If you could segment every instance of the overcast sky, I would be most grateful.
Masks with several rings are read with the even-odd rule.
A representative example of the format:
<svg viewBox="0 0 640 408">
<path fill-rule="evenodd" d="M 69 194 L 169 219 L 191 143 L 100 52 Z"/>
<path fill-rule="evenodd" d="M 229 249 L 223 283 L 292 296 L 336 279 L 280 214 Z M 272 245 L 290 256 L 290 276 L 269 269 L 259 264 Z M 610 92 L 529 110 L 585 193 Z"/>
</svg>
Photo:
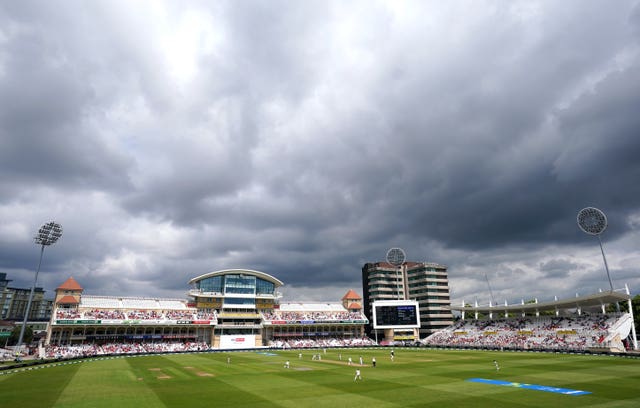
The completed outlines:
<svg viewBox="0 0 640 408">
<path fill-rule="evenodd" d="M 383 261 L 389 248 L 403 247 L 409 260 L 447 264 L 453 302 L 490 302 L 490 287 L 496 302 L 547 299 L 594 293 L 609 286 L 597 238 L 583 233 L 576 224 L 577 211 L 590 205 L 605 211 L 610 225 L 601 236 L 614 285 L 640 294 L 640 5 L 638 1 L 483 1 L 113 1 L 0 1 L 0 272 L 7 273 L 13 287 L 31 287 L 40 251 L 32 238 L 43 223 L 54 219 L 65 228 L 61 241 L 46 249 L 38 282 L 50 296 L 71 275 L 92 295 L 185 297 L 190 278 L 229 267 L 259 270 L 283 280 L 284 300 L 337 301 L 351 288 L 362 295 L 361 270 L 364 263 Z"/>
</svg>

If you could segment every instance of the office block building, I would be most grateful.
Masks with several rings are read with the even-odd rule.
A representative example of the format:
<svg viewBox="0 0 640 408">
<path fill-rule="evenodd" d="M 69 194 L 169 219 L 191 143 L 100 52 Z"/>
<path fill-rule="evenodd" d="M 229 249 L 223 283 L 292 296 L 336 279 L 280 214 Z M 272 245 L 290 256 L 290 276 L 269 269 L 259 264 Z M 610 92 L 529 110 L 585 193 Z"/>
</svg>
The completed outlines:
<svg viewBox="0 0 640 408">
<path fill-rule="evenodd" d="M 398 267 L 385 262 L 378 262 L 374 263 L 366 263 L 362 268 L 363 302 L 363 311 L 371 323 L 372 321 L 372 303 L 379 300 L 415 300 L 419 303 L 420 321 L 419 337 L 423 338 L 437 331 L 453 324 L 453 316 L 450 309 L 450 296 L 447 267 L 441 264 L 426 262 L 405 262 Z M 399 341 L 419 340 L 412 333 L 399 330 L 394 335 L 394 340 Z M 373 326 L 369 325 L 369 335 L 373 337 Z"/>
</svg>

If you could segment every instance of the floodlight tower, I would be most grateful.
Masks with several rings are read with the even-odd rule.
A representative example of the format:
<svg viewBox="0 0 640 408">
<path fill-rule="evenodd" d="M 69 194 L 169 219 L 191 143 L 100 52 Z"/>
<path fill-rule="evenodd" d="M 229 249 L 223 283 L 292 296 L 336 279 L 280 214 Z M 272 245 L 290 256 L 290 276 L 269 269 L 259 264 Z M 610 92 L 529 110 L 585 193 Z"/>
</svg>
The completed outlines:
<svg viewBox="0 0 640 408">
<path fill-rule="evenodd" d="M 37 235 L 34 238 L 36 244 L 41 245 L 41 249 L 39 261 L 35 276 L 34 282 L 30 292 L 19 337 L 17 345 L 17 350 L 20 350 L 22 343 L 25 330 L 35 289 L 45 247 L 54 244 L 62 235 L 63 230 L 60 224 L 53 221 L 43 224 L 40 228 Z"/>
<path fill-rule="evenodd" d="M 405 252 L 400 248 L 391 248 L 387 253 L 386 258 L 387 262 L 397 268 L 398 275 L 401 271 L 401 268 L 406 258 Z M 397 277 L 398 295 L 398 299 L 400 300 L 404 298 L 404 296 L 400 297 L 400 285 L 401 275 Z"/>
<path fill-rule="evenodd" d="M 614 290 L 609 270 L 600 235 L 607 227 L 607 216 L 600 210 L 593 207 L 587 207 L 580 210 L 577 216 L 577 221 L 579 226 L 582 231 L 590 235 L 595 235 L 598 239 L 610 287 L 611 293 Z"/>
</svg>

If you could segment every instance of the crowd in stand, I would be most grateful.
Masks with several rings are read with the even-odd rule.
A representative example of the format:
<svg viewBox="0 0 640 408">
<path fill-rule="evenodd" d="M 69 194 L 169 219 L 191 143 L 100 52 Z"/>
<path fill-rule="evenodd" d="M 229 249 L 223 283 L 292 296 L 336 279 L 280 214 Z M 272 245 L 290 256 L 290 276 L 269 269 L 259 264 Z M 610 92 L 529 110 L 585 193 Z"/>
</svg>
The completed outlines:
<svg viewBox="0 0 640 408">
<path fill-rule="evenodd" d="M 128 311 L 108 309 L 97 309 L 81 312 L 75 309 L 58 309 L 56 312 L 56 319 L 92 319 L 115 320 L 192 320 L 196 314 L 196 310 L 171 310 L 167 311 L 149 310 L 128 310 Z M 216 320 L 216 314 L 214 313 L 197 314 L 197 320 Z"/>
<path fill-rule="evenodd" d="M 157 311 L 153 310 L 133 310 L 126 313 L 128 319 L 139 320 L 157 320 L 162 318 L 162 314 Z"/>
<path fill-rule="evenodd" d="M 2 361 L 11 360 L 15 358 L 15 351 L 11 350 L 5 349 L 0 348 L 0 361 Z"/>
<path fill-rule="evenodd" d="M 351 347 L 372 346 L 376 345 L 375 341 L 366 337 L 360 338 L 337 338 L 315 339 L 305 339 L 301 338 L 281 340 L 271 340 L 269 343 L 269 347 L 282 349 L 295 348 L 306 348 L 329 347 Z"/>
<path fill-rule="evenodd" d="M 109 355 L 152 353 L 198 351 L 211 350 L 206 342 L 156 342 L 154 343 L 114 343 L 100 344 L 56 345 L 45 346 L 45 359 L 63 359 Z M 372 346 L 376 344 L 374 340 L 364 337 L 343 339 L 338 338 L 316 339 L 300 339 L 274 340 L 269 342 L 269 347 L 282 349 L 297 348 L 350 347 Z"/>
<path fill-rule="evenodd" d="M 45 358 L 64 358 L 87 357 L 105 355 L 133 354 L 148 353 L 173 352 L 198 351 L 204 351 L 210 348 L 205 342 L 161 342 L 157 343 L 111 343 L 99 345 L 95 344 L 56 346 L 52 345 L 45 348 Z"/>
<path fill-rule="evenodd" d="M 56 318 L 59 319 L 78 319 L 82 316 L 77 310 L 73 309 L 69 310 L 65 309 L 58 309 L 56 313 Z"/>
<path fill-rule="evenodd" d="M 450 327 L 428 337 L 422 341 L 425 345 L 491 348 L 533 349 L 572 350 L 586 350 L 591 347 L 599 347 L 608 335 L 608 330 L 615 322 L 619 316 L 615 315 L 602 316 L 582 315 L 584 316 L 554 317 L 531 317 L 508 319 L 474 320 L 462 320 Z"/>
<path fill-rule="evenodd" d="M 88 310 L 83 312 L 73 309 L 58 309 L 56 312 L 56 319 L 93 319 L 116 320 L 189 320 L 193 319 L 202 320 L 215 320 L 217 317 L 216 313 L 197 312 L 196 310 L 170 310 L 166 311 L 148 310 L 127 310 L 101 309 Z M 263 313 L 264 321 L 332 321 L 363 320 L 364 318 L 361 313 L 356 312 L 338 311 L 327 312 L 317 311 L 310 312 L 292 311 L 276 311 L 272 313 Z"/>
<path fill-rule="evenodd" d="M 194 317 L 195 311 L 190 311 L 172 310 L 174 311 L 169 311 L 165 313 L 165 317 L 169 320 L 192 320 Z"/>
<path fill-rule="evenodd" d="M 89 311 L 85 311 L 83 314 L 83 318 L 89 318 L 111 320 L 122 320 L 127 319 L 125 315 L 122 311 L 116 310 L 111 310 L 96 309 Z"/>
<path fill-rule="evenodd" d="M 294 311 L 275 311 L 272 313 L 264 313 L 263 315 L 265 320 L 270 321 L 327 321 L 350 320 L 360 320 L 364 319 L 361 313 L 343 311 L 345 312 L 335 311 L 328 312 L 316 311 L 312 312 Z"/>
</svg>

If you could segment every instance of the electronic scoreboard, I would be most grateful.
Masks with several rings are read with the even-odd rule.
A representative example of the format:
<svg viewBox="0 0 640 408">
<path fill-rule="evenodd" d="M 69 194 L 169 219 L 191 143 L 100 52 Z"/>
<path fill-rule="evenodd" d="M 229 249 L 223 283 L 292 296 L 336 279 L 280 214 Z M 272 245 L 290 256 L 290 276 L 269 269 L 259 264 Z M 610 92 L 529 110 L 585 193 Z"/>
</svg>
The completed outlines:
<svg viewBox="0 0 640 408">
<path fill-rule="evenodd" d="M 389 301 L 377 301 L 373 303 L 373 317 L 374 329 L 407 328 L 420 328 L 419 305 L 417 301 L 397 300 L 391 300 Z"/>
</svg>

